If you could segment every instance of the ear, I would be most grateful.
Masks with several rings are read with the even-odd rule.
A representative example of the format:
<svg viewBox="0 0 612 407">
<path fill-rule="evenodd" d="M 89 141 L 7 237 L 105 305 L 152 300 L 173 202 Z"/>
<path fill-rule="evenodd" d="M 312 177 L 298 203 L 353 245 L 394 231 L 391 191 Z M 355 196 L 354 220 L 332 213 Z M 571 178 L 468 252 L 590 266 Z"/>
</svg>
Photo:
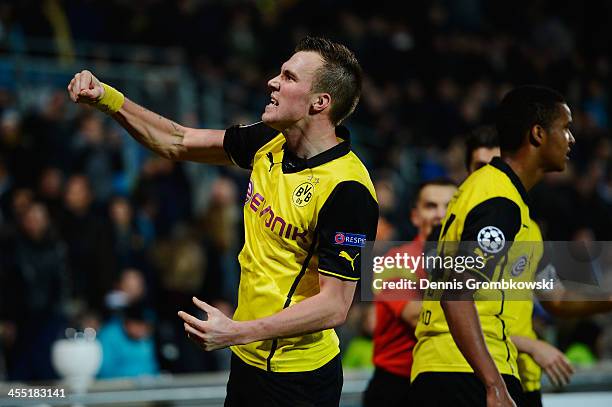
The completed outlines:
<svg viewBox="0 0 612 407">
<path fill-rule="evenodd" d="M 410 218 L 411 222 L 415 227 L 419 228 L 420 226 L 416 208 L 412 208 L 410 214 Z"/>
<path fill-rule="evenodd" d="M 312 110 L 317 113 L 322 111 L 329 107 L 331 104 L 331 96 L 327 93 L 319 93 L 314 96 L 312 103 Z"/>
<path fill-rule="evenodd" d="M 546 130 L 540 125 L 534 125 L 530 130 L 529 137 L 529 143 L 535 146 L 538 147 L 544 143 L 547 135 Z"/>
</svg>

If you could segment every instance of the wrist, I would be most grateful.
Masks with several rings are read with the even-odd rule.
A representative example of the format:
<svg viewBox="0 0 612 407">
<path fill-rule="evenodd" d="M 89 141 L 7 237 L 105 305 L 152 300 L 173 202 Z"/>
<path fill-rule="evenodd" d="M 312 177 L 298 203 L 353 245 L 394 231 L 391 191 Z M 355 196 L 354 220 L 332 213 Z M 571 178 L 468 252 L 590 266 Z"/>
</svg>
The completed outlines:
<svg viewBox="0 0 612 407">
<path fill-rule="evenodd" d="M 104 83 L 100 83 L 103 89 L 103 93 L 102 95 L 95 104 L 96 108 L 108 114 L 113 114 L 120 110 L 123 105 L 125 98 L 122 93 L 111 86 Z"/>
<path fill-rule="evenodd" d="M 500 374 L 498 374 L 492 377 L 487 377 L 483 382 L 488 392 L 489 391 L 493 389 L 505 388 L 505 383 L 503 379 Z"/>
<path fill-rule="evenodd" d="M 535 353 L 537 353 L 538 340 L 536 339 L 527 339 L 523 341 L 522 345 L 523 349 L 521 351 L 533 357 Z"/>
<path fill-rule="evenodd" d="M 252 339 L 253 333 L 253 329 L 249 326 L 251 321 L 233 321 L 234 325 L 235 334 L 234 343 L 238 345 L 246 344 L 255 341 Z"/>
</svg>

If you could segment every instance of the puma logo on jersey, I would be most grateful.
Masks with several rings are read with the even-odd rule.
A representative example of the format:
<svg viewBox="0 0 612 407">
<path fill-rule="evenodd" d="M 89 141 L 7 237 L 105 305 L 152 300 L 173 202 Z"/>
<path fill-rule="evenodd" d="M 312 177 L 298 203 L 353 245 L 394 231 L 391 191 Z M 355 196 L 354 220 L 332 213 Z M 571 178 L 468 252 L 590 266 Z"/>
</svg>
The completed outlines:
<svg viewBox="0 0 612 407">
<path fill-rule="evenodd" d="M 340 251 L 339 256 L 349 261 L 351 265 L 353 271 L 355 270 L 354 267 L 354 263 L 355 259 L 359 256 L 359 253 L 356 254 L 354 258 L 353 258 L 345 251 Z"/>
<path fill-rule="evenodd" d="M 274 165 L 279 164 L 281 163 L 279 162 L 274 162 L 273 156 L 272 152 L 268 152 L 266 155 L 266 156 L 270 162 L 269 172 L 271 172 Z"/>
</svg>

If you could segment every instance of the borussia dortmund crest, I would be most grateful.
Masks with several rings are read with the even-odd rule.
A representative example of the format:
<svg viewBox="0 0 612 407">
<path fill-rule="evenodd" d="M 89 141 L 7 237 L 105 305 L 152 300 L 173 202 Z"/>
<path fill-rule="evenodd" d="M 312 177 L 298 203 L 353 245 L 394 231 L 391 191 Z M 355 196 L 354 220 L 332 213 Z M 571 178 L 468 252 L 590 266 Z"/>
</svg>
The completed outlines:
<svg viewBox="0 0 612 407">
<path fill-rule="evenodd" d="M 314 192 L 314 185 L 310 182 L 304 182 L 297 187 L 296 187 L 292 195 L 292 200 L 293 204 L 299 207 L 304 207 L 312 200 Z"/>
</svg>

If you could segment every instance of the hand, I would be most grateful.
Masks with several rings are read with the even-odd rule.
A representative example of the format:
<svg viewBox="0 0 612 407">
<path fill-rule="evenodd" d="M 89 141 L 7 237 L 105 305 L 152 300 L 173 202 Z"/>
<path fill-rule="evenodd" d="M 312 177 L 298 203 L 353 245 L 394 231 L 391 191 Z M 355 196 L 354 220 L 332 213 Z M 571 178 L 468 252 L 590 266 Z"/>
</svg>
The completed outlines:
<svg viewBox="0 0 612 407">
<path fill-rule="evenodd" d="M 547 374 L 553 384 L 560 387 L 568 384 L 573 373 L 574 373 L 574 369 L 565 355 L 555 347 L 541 340 L 538 340 L 534 342 L 531 355 L 535 361 Z"/>
<path fill-rule="evenodd" d="M 179 311 L 178 315 L 184 322 L 184 328 L 187 333 L 188 337 L 208 351 L 224 348 L 232 345 L 239 344 L 239 322 L 234 321 L 225 315 L 218 309 L 194 297 L 193 301 L 196 306 L 207 313 L 207 320 L 201 320 L 183 311 Z"/>
<path fill-rule="evenodd" d="M 76 74 L 67 87 L 70 98 L 73 102 L 78 103 L 94 104 L 104 96 L 104 89 L 100 81 L 88 70 L 84 70 Z"/>
<path fill-rule="evenodd" d="M 516 407 L 515 403 L 512 399 L 508 392 L 504 382 L 503 381 L 499 384 L 494 386 L 487 387 L 486 395 L 486 399 L 487 407 Z"/>
</svg>

